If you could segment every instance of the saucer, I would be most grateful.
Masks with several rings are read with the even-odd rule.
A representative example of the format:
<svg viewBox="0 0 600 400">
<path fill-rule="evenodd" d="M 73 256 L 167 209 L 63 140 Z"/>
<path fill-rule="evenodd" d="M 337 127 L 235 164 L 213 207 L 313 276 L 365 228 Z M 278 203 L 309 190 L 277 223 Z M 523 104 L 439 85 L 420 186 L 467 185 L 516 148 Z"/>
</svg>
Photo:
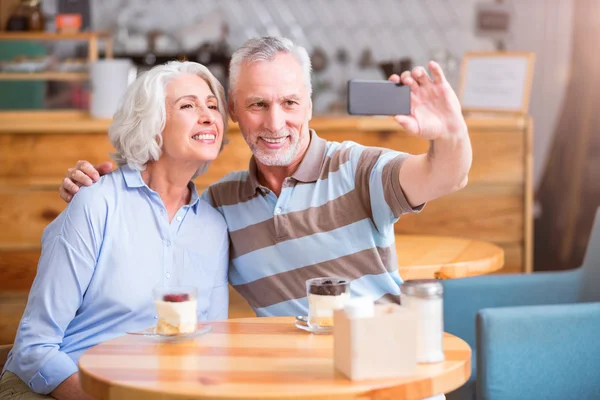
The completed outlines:
<svg viewBox="0 0 600 400">
<path fill-rule="evenodd" d="M 194 339 L 207 333 L 212 329 L 211 325 L 205 324 L 198 324 L 196 330 L 193 332 L 185 333 L 174 335 L 168 335 L 162 334 L 157 332 L 155 326 L 138 332 L 127 332 L 128 335 L 138 335 L 155 338 L 159 339 L 166 342 L 178 342 L 190 340 Z"/>
<path fill-rule="evenodd" d="M 308 318 L 305 316 L 297 316 L 294 325 L 298 328 L 305 331 L 315 334 L 329 334 L 333 333 L 333 329 L 332 327 L 328 327 L 314 328 L 309 326 L 308 323 Z"/>
</svg>

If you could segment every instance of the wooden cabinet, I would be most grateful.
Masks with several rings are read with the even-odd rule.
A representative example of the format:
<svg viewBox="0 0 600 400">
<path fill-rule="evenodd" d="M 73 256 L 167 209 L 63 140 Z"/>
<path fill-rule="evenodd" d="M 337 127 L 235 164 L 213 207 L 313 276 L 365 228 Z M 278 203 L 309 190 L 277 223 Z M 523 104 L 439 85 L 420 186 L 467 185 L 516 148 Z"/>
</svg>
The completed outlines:
<svg viewBox="0 0 600 400">
<path fill-rule="evenodd" d="M 0 291 L 18 291 L 27 292 L 34 277 L 40 249 L 41 234 L 46 225 L 58 215 L 65 205 L 56 192 L 67 169 L 81 158 L 96 163 L 108 160 L 112 148 L 105 133 L 110 121 L 89 119 L 85 114 L 73 113 L 66 116 L 16 113 L 0 119 L 0 227 Z M 474 238 L 499 244 L 505 251 L 505 266 L 501 272 L 530 272 L 532 267 L 532 234 L 531 121 L 528 117 L 495 119 L 471 118 L 467 120 L 473 147 L 474 159 L 467 187 L 452 195 L 430 202 L 420 214 L 405 216 L 396 224 L 396 233 L 446 235 Z M 334 118 L 316 117 L 310 124 L 323 139 L 338 141 L 351 140 L 365 145 L 390 148 L 413 153 L 427 152 L 428 142 L 405 135 L 392 120 L 375 118 Z M 237 127 L 233 124 L 229 133 L 230 142 L 206 174 L 196 180 L 199 191 L 231 171 L 247 168 L 250 152 Z M 231 317 L 245 315 L 247 310 L 242 299 L 235 292 L 232 296 Z M 0 344 L 11 340 L 17 320 L 10 323 L 0 320 L 0 330 L 13 329 L 12 333 L 0 332 Z"/>
</svg>

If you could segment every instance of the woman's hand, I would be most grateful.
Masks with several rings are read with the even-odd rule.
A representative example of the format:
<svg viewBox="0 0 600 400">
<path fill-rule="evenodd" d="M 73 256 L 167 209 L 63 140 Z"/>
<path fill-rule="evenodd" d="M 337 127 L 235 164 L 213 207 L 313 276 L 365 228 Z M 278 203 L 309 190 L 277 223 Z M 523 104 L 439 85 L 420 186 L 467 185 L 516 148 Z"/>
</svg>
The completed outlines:
<svg viewBox="0 0 600 400">
<path fill-rule="evenodd" d="M 78 372 L 73 374 L 56 387 L 56 389 L 49 394 L 57 400 L 93 400 L 93 398 L 83 391 L 80 385 Z"/>
</svg>

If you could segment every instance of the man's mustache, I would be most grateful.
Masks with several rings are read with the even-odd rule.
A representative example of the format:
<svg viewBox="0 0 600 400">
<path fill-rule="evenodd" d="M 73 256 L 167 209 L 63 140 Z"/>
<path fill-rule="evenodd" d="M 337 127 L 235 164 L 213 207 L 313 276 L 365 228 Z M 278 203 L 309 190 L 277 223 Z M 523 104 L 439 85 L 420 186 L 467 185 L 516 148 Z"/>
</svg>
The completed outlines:
<svg viewBox="0 0 600 400">
<path fill-rule="evenodd" d="M 258 136 L 271 139 L 275 138 L 279 138 L 285 136 L 293 136 L 298 131 L 292 128 L 283 128 L 278 131 L 279 132 L 263 131 L 258 133 Z"/>
</svg>

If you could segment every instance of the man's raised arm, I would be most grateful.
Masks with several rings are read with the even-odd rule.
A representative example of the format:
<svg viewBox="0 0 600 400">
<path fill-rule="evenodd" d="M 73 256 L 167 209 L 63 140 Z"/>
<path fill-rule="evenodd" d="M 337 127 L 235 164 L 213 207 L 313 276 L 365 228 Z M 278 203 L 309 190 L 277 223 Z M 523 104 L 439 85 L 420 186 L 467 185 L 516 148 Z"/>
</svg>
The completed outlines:
<svg viewBox="0 0 600 400">
<path fill-rule="evenodd" d="M 391 75 L 390 81 L 401 82 L 411 88 L 411 115 L 398 115 L 393 118 L 410 134 L 431 141 L 428 153 L 409 157 L 402 165 L 398 178 L 402 189 L 410 205 L 414 207 L 463 188 L 467 182 L 472 160 L 472 149 L 467 127 L 458 98 L 446 79 L 440 66 L 433 61 L 428 64 L 434 78 L 432 80 L 423 67 L 417 67 L 410 71 L 405 71 L 401 76 Z"/>
</svg>

